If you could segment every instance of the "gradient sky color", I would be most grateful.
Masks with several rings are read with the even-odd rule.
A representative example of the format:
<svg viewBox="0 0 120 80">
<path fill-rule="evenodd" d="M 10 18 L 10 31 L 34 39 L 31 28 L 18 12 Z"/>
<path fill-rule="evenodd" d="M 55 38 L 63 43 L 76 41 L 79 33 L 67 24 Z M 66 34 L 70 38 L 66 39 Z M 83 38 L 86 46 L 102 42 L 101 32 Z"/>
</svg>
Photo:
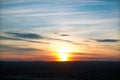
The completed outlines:
<svg viewBox="0 0 120 80">
<path fill-rule="evenodd" d="M 120 28 L 119 19 L 119 12 L 120 8 L 119 4 L 120 2 L 119 0 L 2 0 L 0 6 L 1 4 L 1 8 L 0 23 L 1 23 L 0 30 L 0 60 L 7 60 L 38 61 L 54 61 L 58 60 L 58 56 L 59 52 L 56 52 L 61 48 L 69 48 L 70 52 L 69 53 L 70 56 L 69 61 L 79 61 L 88 60 L 86 61 L 95 60 L 107 60 L 120 61 L 120 41 L 119 32 Z"/>
</svg>

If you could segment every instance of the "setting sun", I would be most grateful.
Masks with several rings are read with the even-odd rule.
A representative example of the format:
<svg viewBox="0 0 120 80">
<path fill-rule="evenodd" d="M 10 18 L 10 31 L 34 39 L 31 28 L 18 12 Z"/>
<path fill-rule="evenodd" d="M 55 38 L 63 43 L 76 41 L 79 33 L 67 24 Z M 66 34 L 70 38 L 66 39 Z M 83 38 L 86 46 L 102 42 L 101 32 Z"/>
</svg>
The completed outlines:
<svg viewBox="0 0 120 80">
<path fill-rule="evenodd" d="M 69 53 L 70 52 L 72 51 L 67 47 L 63 47 L 59 49 L 58 50 L 59 56 L 58 54 L 59 58 L 59 61 L 68 61 L 68 57 L 70 56 Z"/>
<path fill-rule="evenodd" d="M 67 53 L 61 53 L 59 54 L 60 60 L 61 61 L 67 61 L 69 56 Z"/>
</svg>

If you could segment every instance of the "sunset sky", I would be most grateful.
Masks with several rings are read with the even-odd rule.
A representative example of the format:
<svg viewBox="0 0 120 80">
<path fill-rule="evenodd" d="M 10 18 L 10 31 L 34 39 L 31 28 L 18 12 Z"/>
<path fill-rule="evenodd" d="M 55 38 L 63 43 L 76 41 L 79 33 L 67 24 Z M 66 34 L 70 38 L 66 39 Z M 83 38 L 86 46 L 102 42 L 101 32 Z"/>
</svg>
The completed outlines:
<svg viewBox="0 0 120 80">
<path fill-rule="evenodd" d="M 80 61 L 103 60 L 107 60 L 120 61 L 120 41 L 119 32 L 120 28 L 119 15 L 120 6 L 119 5 L 120 1 L 118 0 L 1 0 L 0 7 L 1 11 L 0 16 L 0 25 L 1 23 L 0 30 L 0 60 L 5 60 L 10 61 L 8 60 L 17 61 Z"/>
</svg>

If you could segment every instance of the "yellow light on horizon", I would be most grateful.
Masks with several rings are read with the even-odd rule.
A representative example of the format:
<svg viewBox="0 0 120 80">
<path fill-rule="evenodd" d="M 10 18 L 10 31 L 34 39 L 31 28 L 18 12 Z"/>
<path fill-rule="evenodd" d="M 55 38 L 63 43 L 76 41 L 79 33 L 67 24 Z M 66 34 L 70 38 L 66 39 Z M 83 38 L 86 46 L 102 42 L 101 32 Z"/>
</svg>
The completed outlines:
<svg viewBox="0 0 120 80">
<path fill-rule="evenodd" d="M 59 54 L 60 60 L 61 61 L 67 61 L 69 56 L 67 53 L 61 53 Z"/>
<path fill-rule="evenodd" d="M 72 51 L 67 47 L 61 47 L 63 48 L 59 48 L 58 50 L 59 56 L 58 54 L 59 58 L 59 61 L 68 61 L 68 57 L 71 55 L 67 54 Z"/>
</svg>

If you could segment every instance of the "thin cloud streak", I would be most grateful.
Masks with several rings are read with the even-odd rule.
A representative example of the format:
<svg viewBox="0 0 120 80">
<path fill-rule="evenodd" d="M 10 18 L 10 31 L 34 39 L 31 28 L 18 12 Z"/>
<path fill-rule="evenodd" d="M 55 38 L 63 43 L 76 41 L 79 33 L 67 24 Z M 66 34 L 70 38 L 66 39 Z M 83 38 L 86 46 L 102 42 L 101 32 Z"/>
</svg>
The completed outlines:
<svg viewBox="0 0 120 80">
<path fill-rule="evenodd" d="M 51 44 L 47 42 L 34 41 L 30 40 L 29 40 L 18 38 L 12 37 L 0 36 L 0 40 L 10 40 L 23 41 L 35 43 L 39 43 L 46 44 Z"/>
<path fill-rule="evenodd" d="M 71 15 L 75 14 L 73 15 L 78 14 L 82 14 L 80 15 L 85 14 L 83 15 L 88 14 L 102 13 L 107 11 L 96 11 L 82 12 L 61 12 L 57 13 L 59 12 L 52 13 L 48 13 L 40 14 L 42 13 L 36 14 L 37 13 L 29 14 L 19 14 L 19 10 L 18 12 L 17 10 L 18 14 L 13 14 L 13 17 L 19 17 L 26 16 L 24 17 L 31 16 L 31 17 L 35 16 L 33 17 L 38 16 L 43 16 L 41 17 L 46 16 L 60 16 L 67 15 Z M 6 14 L 5 16 L 7 16 Z M 4 15 L 3 14 L 3 16 L 4 16 Z"/>
<path fill-rule="evenodd" d="M 0 51 L 3 52 L 25 52 L 38 51 L 43 51 L 35 48 L 26 48 L 28 47 L 24 48 L 21 48 L 9 45 L 1 44 L 0 45 Z"/>
</svg>

